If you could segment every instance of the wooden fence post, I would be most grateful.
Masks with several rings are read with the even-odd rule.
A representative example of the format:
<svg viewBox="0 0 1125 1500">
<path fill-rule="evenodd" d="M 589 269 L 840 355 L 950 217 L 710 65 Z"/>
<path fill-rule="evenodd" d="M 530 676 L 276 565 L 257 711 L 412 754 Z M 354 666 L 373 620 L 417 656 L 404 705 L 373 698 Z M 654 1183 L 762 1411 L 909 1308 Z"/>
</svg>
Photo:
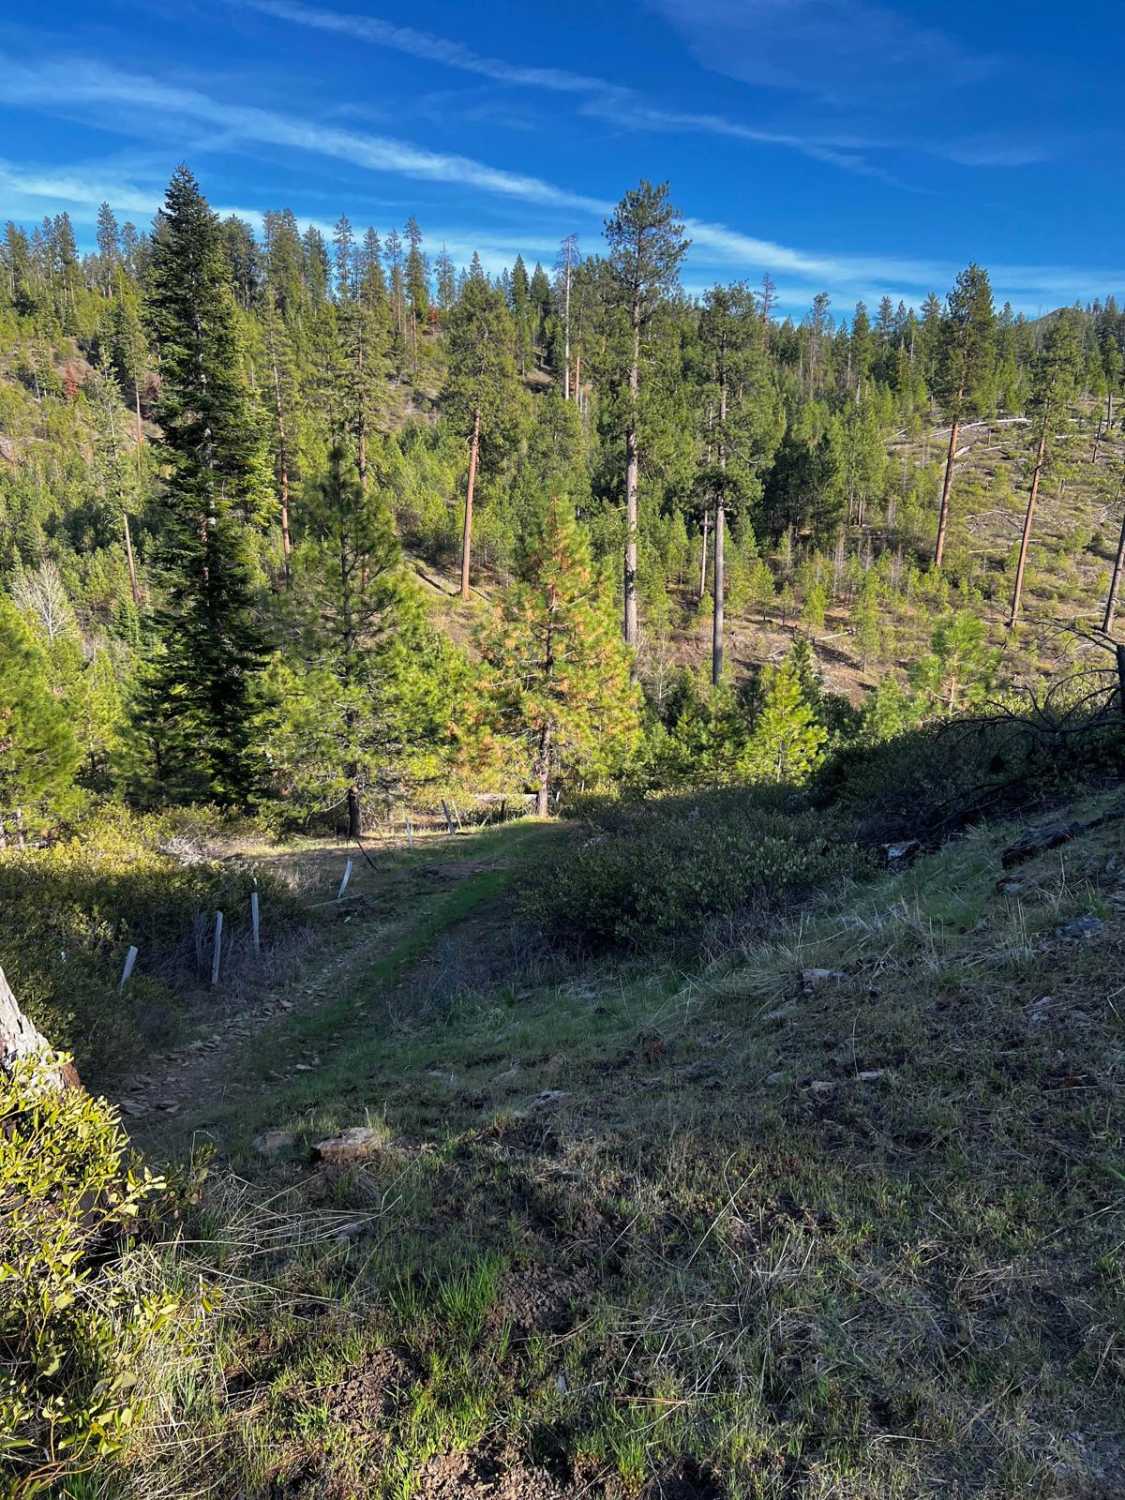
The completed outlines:
<svg viewBox="0 0 1125 1500">
<path fill-rule="evenodd" d="M 223 915 L 221 911 L 216 911 L 215 918 L 214 937 L 211 976 L 211 982 L 212 988 L 218 984 L 221 962 L 221 952 L 223 921 Z"/>
</svg>

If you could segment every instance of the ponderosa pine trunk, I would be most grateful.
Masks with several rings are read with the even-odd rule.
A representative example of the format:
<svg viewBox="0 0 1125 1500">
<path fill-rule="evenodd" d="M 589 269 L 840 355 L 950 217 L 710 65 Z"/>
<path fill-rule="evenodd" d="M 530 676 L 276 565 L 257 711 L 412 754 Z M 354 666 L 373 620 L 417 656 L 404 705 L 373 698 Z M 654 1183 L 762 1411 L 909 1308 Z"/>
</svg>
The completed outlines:
<svg viewBox="0 0 1125 1500">
<path fill-rule="evenodd" d="M 1108 592 L 1102 628 L 1104 633 L 1108 635 L 1112 633 L 1115 617 L 1119 585 L 1125 563 L 1125 516 L 1123 516 L 1120 536 Z"/>
<path fill-rule="evenodd" d="M 278 437 L 278 454 L 277 469 L 280 523 L 283 555 L 283 568 L 286 585 L 290 580 L 291 538 L 289 516 L 289 477 L 287 436 L 277 363 L 274 357 L 272 364 L 275 398 L 275 415 Z"/>
<path fill-rule="evenodd" d="M 362 806 L 357 786 L 354 781 L 348 787 L 347 796 L 348 834 L 350 838 L 360 838 L 363 832 L 362 813 Z M 351 767 L 351 773 L 355 775 L 355 768 Z"/>
<path fill-rule="evenodd" d="M 1016 574 L 1008 622 L 1009 629 L 1014 626 L 1019 613 L 1026 565 L 1046 447 L 1049 416 L 1045 415 L 1033 472 L 1021 541 Z"/>
<path fill-rule="evenodd" d="M 712 684 L 718 686 L 722 675 L 724 651 L 725 538 L 725 494 L 721 487 L 716 499 L 714 539 L 712 662 Z M 727 409 L 725 364 L 720 389 L 720 424 L 719 467 L 726 473 L 725 428 Z"/>
<path fill-rule="evenodd" d="M 725 524 L 725 507 L 720 493 L 716 505 L 714 535 L 714 548 L 712 660 L 712 683 L 718 685 L 722 676 L 724 656 Z"/>
<path fill-rule="evenodd" d="M 636 648 L 638 635 L 637 588 L 638 491 L 639 483 L 639 454 L 637 424 L 637 409 L 639 388 L 640 332 L 640 302 L 635 297 L 632 309 L 633 346 L 629 377 L 629 409 L 626 432 L 626 531 L 624 577 L 624 637 L 627 644 Z"/>
<path fill-rule="evenodd" d="M 708 553 L 710 537 L 710 510 L 705 505 L 703 517 L 702 538 L 698 590 L 698 601 L 701 605 L 706 595 L 708 564 Z"/>
<path fill-rule="evenodd" d="M 128 512 L 124 510 L 122 512 L 124 539 L 133 602 L 139 609 L 141 601 L 135 558 L 131 537 Z"/>
<path fill-rule="evenodd" d="M 537 756 L 536 814 L 541 817 L 547 817 L 549 813 L 550 751 L 551 733 L 549 724 L 543 728 L 540 737 Z"/>
<path fill-rule="evenodd" d="M 481 415 L 479 405 L 475 411 L 471 438 L 463 532 L 463 541 L 461 565 L 460 596 L 467 600 L 470 596 L 470 578 L 474 495 L 479 453 Z"/>
<path fill-rule="evenodd" d="M 961 425 L 960 416 L 952 420 L 949 444 L 942 488 L 937 535 L 934 558 L 934 567 L 941 568 L 943 561 L 949 514 L 949 506 L 957 439 Z"/>
<path fill-rule="evenodd" d="M 1108 390 L 1106 400 L 1106 412 L 1104 424 L 1100 418 L 1096 431 L 1092 454 L 1092 462 L 1097 463 L 1101 442 L 1104 436 L 1108 435 L 1112 422 L 1112 390 Z"/>
</svg>

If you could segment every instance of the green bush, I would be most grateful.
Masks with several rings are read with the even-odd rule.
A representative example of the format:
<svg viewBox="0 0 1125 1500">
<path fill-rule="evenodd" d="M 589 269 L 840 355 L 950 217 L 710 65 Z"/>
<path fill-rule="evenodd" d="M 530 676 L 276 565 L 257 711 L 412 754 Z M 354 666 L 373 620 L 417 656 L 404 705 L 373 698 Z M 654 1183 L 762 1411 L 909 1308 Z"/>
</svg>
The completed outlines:
<svg viewBox="0 0 1125 1500">
<path fill-rule="evenodd" d="M 246 950 L 250 892 L 257 880 L 267 934 L 274 940 L 296 922 L 297 904 L 285 886 L 246 865 L 213 858 L 213 822 L 200 814 L 178 814 L 174 821 L 136 817 L 117 809 L 105 811 L 65 840 L 45 848 L 9 849 L 0 854 L 0 908 L 4 914 L 0 962 L 21 1004 L 52 1043 L 74 1053 L 82 1075 L 104 1076 L 147 1049 L 173 1040 L 187 1001 L 209 978 L 211 920 L 216 909 L 225 912 L 225 941 Z M 140 949 L 135 973 L 122 994 L 118 987 L 124 957 L 131 943 Z"/>
<path fill-rule="evenodd" d="M 201 1302 L 171 1292 L 155 1255 L 139 1243 L 136 1229 L 163 1183 L 128 1154 L 127 1141 L 110 1107 L 77 1088 L 53 1088 L 43 1074 L 62 1057 L 23 1059 L 0 1077 L 0 1471 L 11 1478 L 4 1494 L 33 1495 L 88 1467 L 92 1458 L 117 1452 L 129 1441 L 166 1369 L 198 1340 Z"/>
<path fill-rule="evenodd" d="M 861 843 L 887 842 L 908 837 L 935 844 L 977 822 L 1011 815 L 1033 805 L 1059 800 L 1101 774 L 1115 779 L 1125 772 L 1125 731 L 1094 708 L 1067 712 L 1063 704 L 1040 710 L 1027 703 L 1013 703 L 1011 715 L 992 710 L 980 717 L 936 722 L 898 735 L 882 744 L 844 749 L 824 767 L 812 792 L 815 803 L 850 821 Z"/>
<path fill-rule="evenodd" d="M 780 793 L 746 788 L 698 795 L 660 798 L 637 804 L 600 802 L 583 809 L 589 835 L 578 848 L 571 846 L 540 871 L 521 897 L 525 915 L 558 939 L 594 948 L 665 945 L 685 949 L 697 945 L 707 926 L 715 920 L 774 913 L 798 894 L 869 867 L 867 857 L 823 815 L 795 810 Z"/>
</svg>

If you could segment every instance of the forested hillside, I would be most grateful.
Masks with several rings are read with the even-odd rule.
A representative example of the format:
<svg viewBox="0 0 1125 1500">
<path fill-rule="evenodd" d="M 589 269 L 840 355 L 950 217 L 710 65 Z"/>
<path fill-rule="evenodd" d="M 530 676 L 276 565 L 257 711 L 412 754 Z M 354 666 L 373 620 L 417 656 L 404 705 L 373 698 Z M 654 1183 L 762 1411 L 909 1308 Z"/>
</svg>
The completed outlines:
<svg viewBox="0 0 1125 1500">
<path fill-rule="evenodd" d="M 1125 539 L 1124 318 L 1112 300 L 1029 320 L 995 307 L 987 271 L 974 263 L 924 302 L 781 316 L 768 277 L 687 293 L 688 237 L 666 186 L 627 191 L 595 248 L 565 238 L 553 266 L 457 267 L 418 227 L 303 229 L 289 212 L 221 221 L 181 167 L 150 233 L 100 211 L 97 250 L 81 254 L 65 213 L 30 234 L 9 223 L 0 268 L 0 1495 L 80 1500 L 229 1497 L 233 1500 L 916 1500 L 1112 1500 L 1125 1493 L 1122 1034 L 1125 649 L 1114 617 Z"/>
<path fill-rule="evenodd" d="M 212 214 L 190 172 L 178 169 L 151 233 L 101 211 L 96 252 L 81 255 L 65 213 L 30 234 L 8 225 L 0 278 L 0 634 L 9 727 L 0 784 L 4 832 L 46 833 L 95 797 L 120 796 L 137 806 L 199 801 L 259 810 L 279 828 L 361 827 L 398 805 L 451 790 L 536 792 L 543 811 L 566 789 L 804 779 L 833 744 L 878 741 L 908 725 L 1040 683 L 1080 657 L 1107 666 L 1090 635 L 1112 626 L 1110 578 L 1123 534 L 1121 389 L 1125 319 L 1113 303 L 1057 311 L 1035 322 L 994 307 L 987 272 L 974 264 L 919 307 L 833 309 L 823 294 L 800 321 L 778 317 L 768 276 L 687 295 L 678 282 L 688 241 L 667 189 L 643 184 L 623 197 L 600 246 L 563 241 L 555 266 L 514 264 L 495 279 L 427 244 L 415 219 L 380 233 L 339 220 L 330 241 L 285 211 L 265 215 L 263 230 Z"/>
</svg>

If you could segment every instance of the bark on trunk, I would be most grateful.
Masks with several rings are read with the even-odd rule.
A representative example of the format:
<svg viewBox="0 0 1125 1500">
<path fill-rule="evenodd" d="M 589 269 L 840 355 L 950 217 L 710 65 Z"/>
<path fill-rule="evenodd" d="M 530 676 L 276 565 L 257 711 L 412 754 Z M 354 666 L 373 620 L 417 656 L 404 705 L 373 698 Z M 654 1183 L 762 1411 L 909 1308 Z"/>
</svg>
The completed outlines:
<svg viewBox="0 0 1125 1500">
<path fill-rule="evenodd" d="M 353 784 L 348 787 L 347 796 L 348 830 L 349 838 L 360 838 L 363 832 L 362 815 L 362 809 L 359 794 L 356 786 Z"/>
<path fill-rule="evenodd" d="M 133 602 L 139 609 L 141 600 L 136 568 L 135 557 L 132 544 L 128 513 L 123 510 L 122 515 L 125 547 Z"/>
<path fill-rule="evenodd" d="M 481 416 L 479 408 L 474 412 L 474 422 L 470 445 L 470 454 L 464 517 L 460 589 L 460 597 L 467 600 L 470 596 L 470 578 L 474 492 L 478 463 Z"/>
<path fill-rule="evenodd" d="M 1113 571 L 1111 576 L 1102 628 L 1107 635 L 1112 633 L 1115 618 L 1118 590 L 1125 562 L 1125 516 L 1123 516 L 1122 525 Z"/>
<path fill-rule="evenodd" d="M 705 507 L 703 517 L 702 540 L 698 589 L 698 601 L 701 605 L 706 595 L 708 563 L 708 552 L 710 536 L 710 510 Z"/>
<path fill-rule="evenodd" d="M 949 506 L 957 439 L 961 424 L 959 419 L 954 419 L 951 425 L 949 445 L 942 489 L 937 536 L 934 558 L 934 564 L 938 569 L 942 567 L 948 523 Z"/>
<path fill-rule="evenodd" d="M 289 520 L 289 474 L 287 436 L 278 365 L 272 346 L 272 318 L 269 326 L 271 333 L 271 363 L 275 400 L 275 417 L 278 439 L 277 479 L 278 483 L 280 521 L 283 557 L 283 572 L 287 586 L 290 580 L 290 566 L 291 542 Z"/>
<path fill-rule="evenodd" d="M 725 540 L 725 494 L 720 490 L 716 503 L 714 538 L 712 662 L 712 684 L 718 686 L 723 668 L 724 646 Z M 726 466 L 725 438 L 726 434 L 727 398 L 725 367 L 720 387 L 720 434 L 719 461 L 720 469 L 725 472 Z"/>
<path fill-rule="evenodd" d="M 549 757 L 550 743 L 549 727 L 541 737 L 536 795 L 536 812 L 539 817 L 549 816 L 549 791 L 550 769 Z"/>
<path fill-rule="evenodd" d="M 1008 623 L 1009 629 L 1014 626 L 1019 613 L 1026 565 L 1047 441 L 1047 419 L 1045 419 L 1039 442 L 1026 511 Z"/>
<path fill-rule="evenodd" d="M 52 1051 L 49 1043 L 22 1012 L 0 968 L 0 1074 L 19 1060 L 40 1052 L 48 1053 Z M 50 1073 L 51 1081 L 58 1087 L 80 1086 L 79 1076 L 71 1063 Z"/>
<path fill-rule="evenodd" d="M 637 425 L 637 403 L 639 388 L 640 328 L 640 309 L 638 301 L 633 304 L 633 354 L 629 377 L 629 412 L 626 433 L 626 531 L 624 577 L 624 636 L 626 643 L 635 648 L 638 634 L 637 601 L 637 547 L 639 460 Z"/>
<path fill-rule="evenodd" d="M 721 495 L 716 506 L 714 534 L 714 543 L 712 665 L 712 683 L 718 685 L 722 676 L 724 656 L 725 526 L 725 508 Z"/>
</svg>

